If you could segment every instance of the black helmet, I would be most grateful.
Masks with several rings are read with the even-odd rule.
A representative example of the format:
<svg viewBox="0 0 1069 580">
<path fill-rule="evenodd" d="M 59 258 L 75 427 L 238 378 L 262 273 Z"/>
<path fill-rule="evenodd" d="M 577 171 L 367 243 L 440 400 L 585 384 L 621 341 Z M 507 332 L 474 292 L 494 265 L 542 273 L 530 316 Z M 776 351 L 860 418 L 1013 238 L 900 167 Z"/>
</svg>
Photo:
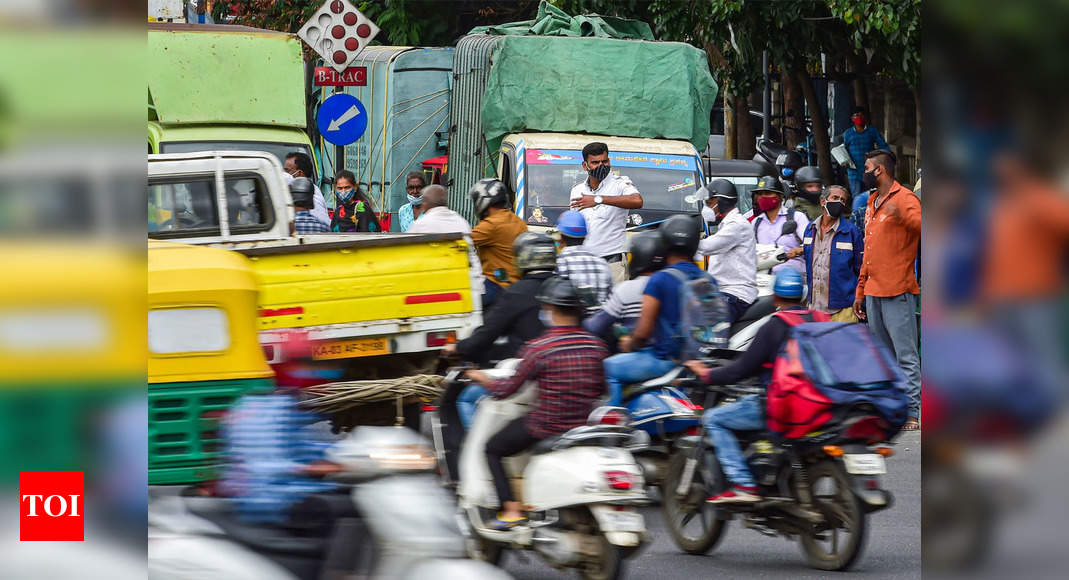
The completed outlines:
<svg viewBox="0 0 1069 580">
<path fill-rule="evenodd" d="M 497 179 L 489 178 L 478 181 L 471 188 L 468 194 L 473 204 L 476 216 L 481 219 L 485 216 L 489 208 L 495 206 L 506 206 L 509 202 L 509 191 L 507 186 Z"/>
<path fill-rule="evenodd" d="M 631 278 L 635 278 L 644 273 L 657 271 L 665 266 L 665 258 L 664 245 L 658 232 L 646 231 L 634 235 L 630 240 L 630 254 L 629 273 Z"/>
<path fill-rule="evenodd" d="M 779 155 L 776 162 L 776 165 L 781 168 L 787 168 L 796 171 L 803 166 L 803 161 L 800 155 L 796 151 L 790 150 Z"/>
<path fill-rule="evenodd" d="M 692 256 L 696 253 L 699 242 L 699 224 L 693 217 L 685 215 L 674 215 L 663 221 L 658 230 L 666 253 L 674 253 L 688 256 Z"/>
<path fill-rule="evenodd" d="M 515 265 L 522 275 L 534 270 L 555 270 L 557 254 L 555 243 L 548 235 L 531 232 L 522 233 L 514 240 L 513 249 Z"/>
<path fill-rule="evenodd" d="M 799 186 L 811 183 L 821 183 L 823 186 L 823 180 L 819 168 L 814 166 L 804 166 L 795 173 L 794 183 Z"/>
<path fill-rule="evenodd" d="M 305 177 L 297 177 L 290 183 L 289 188 L 294 205 L 298 207 L 313 207 L 314 188 L 311 180 Z"/>
<path fill-rule="evenodd" d="M 583 309 L 584 305 L 575 286 L 569 279 L 559 276 L 553 276 L 543 281 L 536 299 L 542 303 L 566 308 Z"/>
<path fill-rule="evenodd" d="M 770 191 L 783 196 L 784 194 L 782 190 L 780 181 L 777 177 L 769 175 L 761 177 L 758 181 L 757 186 L 750 191 L 754 193 L 765 191 Z"/>
<path fill-rule="evenodd" d="M 736 201 L 738 200 L 738 194 L 735 186 L 731 181 L 721 178 L 712 181 L 708 187 L 711 197 L 718 197 Z"/>
</svg>

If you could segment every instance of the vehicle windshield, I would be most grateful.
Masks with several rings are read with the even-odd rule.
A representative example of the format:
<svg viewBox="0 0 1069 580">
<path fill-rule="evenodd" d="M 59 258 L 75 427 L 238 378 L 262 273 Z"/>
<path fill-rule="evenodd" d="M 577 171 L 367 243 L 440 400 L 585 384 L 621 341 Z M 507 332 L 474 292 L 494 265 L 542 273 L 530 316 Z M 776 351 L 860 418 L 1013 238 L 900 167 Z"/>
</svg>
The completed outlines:
<svg viewBox="0 0 1069 580">
<path fill-rule="evenodd" d="M 272 154 L 278 159 L 280 164 L 284 164 L 286 156 L 292 152 L 301 152 L 313 158 L 311 149 L 306 145 L 287 143 L 243 141 L 179 141 L 175 142 L 163 142 L 160 146 L 160 153 L 183 153 L 218 150 L 223 151 L 262 151 Z M 313 162 L 314 170 L 318 173 L 318 169 Z M 314 175 L 311 181 L 318 183 Z"/>
<path fill-rule="evenodd" d="M 628 178 L 643 196 L 643 209 L 630 211 L 628 226 L 635 226 L 666 218 L 672 214 L 683 212 L 695 213 L 697 209 L 693 196 L 700 180 L 695 156 L 622 152 L 614 152 L 609 154 L 612 171 L 616 176 Z M 523 218 L 530 224 L 553 224 L 560 213 L 568 208 L 570 191 L 577 184 L 587 178 L 587 172 L 581 167 L 582 155 L 579 150 L 561 150 L 533 149 L 526 152 L 527 181 L 526 186 L 526 198 L 523 202 Z"/>
</svg>

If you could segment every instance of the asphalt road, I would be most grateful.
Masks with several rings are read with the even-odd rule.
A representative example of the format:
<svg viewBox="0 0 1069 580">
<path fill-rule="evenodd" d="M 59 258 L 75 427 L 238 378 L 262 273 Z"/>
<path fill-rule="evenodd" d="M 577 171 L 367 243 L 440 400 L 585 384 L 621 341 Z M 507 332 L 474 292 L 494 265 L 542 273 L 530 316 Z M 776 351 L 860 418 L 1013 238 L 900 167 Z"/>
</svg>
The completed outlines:
<svg viewBox="0 0 1069 580">
<path fill-rule="evenodd" d="M 808 568 L 798 542 L 776 537 L 766 537 L 753 530 L 744 529 L 739 521 L 731 521 L 718 547 L 705 556 L 691 556 L 677 549 L 666 530 L 659 506 L 643 510 L 652 541 L 638 556 L 626 563 L 627 578 L 660 580 L 708 578 L 827 578 L 829 573 Z M 895 456 L 889 459 L 883 485 L 895 495 L 895 504 L 891 509 L 870 515 L 869 535 L 865 551 L 849 575 L 858 577 L 888 579 L 912 579 L 921 577 L 921 453 L 919 432 L 904 432 L 899 439 Z M 503 567 L 517 579 L 526 580 L 575 579 L 577 575 L 575 571 L 553 569 L 532 552 L 519 556 L 512 551 L 504 556 Z"/>
</svg>

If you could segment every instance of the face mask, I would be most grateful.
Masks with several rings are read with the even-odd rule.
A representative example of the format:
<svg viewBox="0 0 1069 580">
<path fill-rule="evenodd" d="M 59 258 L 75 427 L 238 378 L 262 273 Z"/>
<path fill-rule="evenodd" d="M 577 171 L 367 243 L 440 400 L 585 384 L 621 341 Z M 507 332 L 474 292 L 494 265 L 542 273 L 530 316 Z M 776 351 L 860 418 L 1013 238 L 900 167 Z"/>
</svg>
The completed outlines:
<svg viewBox="0 0 1069 580">
<path fill-rule="evenodd" d="M 759 197 L 757 201 L 758 206 L 762 213 L 766 213 L 773 210 L 780 205 L 780 201 L 778 197 Z"/>
<path fill-rule="evenodd" d="M 852 120 L 854 125 L 860 127 L 865 125 L 865 121 L 864 117 L 853 117 Z"/>
<path fill-rule="evenodd" d="M 544 309 L 539 309 L 539 319 L 545 328 L 551 328 L 554 326 L 553 321 L 551 315 L 548 311 Z"/>
<path fill-rule="evenodd" d="M 876 177 L 873 172 L 865 172 L 863 175 L 863 186 L 866 190 L 871 189 L 877 187 L 877 182 Z"/>
<path fill-rule="evenodd" d="M 344 203 L 348 203 L 352 199 L 356 189 L 351 189 L 347 191 L 336 191 L 338 198 Z"/>
<path fill-rule="evenodd" d="M 789 178 L 794 174 L 794 170 L 790 168 L 785 167 L 781 169 L 781 173 L 784 178 Z"/>
<path fill-rule="evenodd" d="M 702 208 L 701 213 L 703 220 L 707 222 L 714 223 L 718 221 L 718 216 L 716 211 L 712 208 L 706 206 Z"/>
<path fill-rule="evenodd" d="M 828 201 L 825 205 L 825 210 L 830 217 L 835 218 L 839 218 L 842 214 L 845 208 L 845 204 L 840 201 Z"/>
<path fill-rule="evenodd" d="M 421 205 L 423 200 L 422 196 L 407 195 L 408 199 L 412 206 L 417 207 Z"/>
<path fill-rule="evenodd" d="M 603 164 L 593 169 L 588 171 L 589 175 L 598 181 L 604 180 L 609 174 L 611 170 L 611 166 L 607 164 Z"/>
</svg>

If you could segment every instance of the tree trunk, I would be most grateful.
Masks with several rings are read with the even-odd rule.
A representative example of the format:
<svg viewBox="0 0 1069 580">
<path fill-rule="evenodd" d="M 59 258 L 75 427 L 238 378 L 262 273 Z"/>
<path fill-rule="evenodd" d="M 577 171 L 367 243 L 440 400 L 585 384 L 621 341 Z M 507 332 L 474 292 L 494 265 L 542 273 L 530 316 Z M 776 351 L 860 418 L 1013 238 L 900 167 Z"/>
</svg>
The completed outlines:
<svg viewBox="0 0 1069 580">
<path fill-rule="evenodd" d="M 737 144 L 737 128 L 735 120 L 734 103 L 734 97 L 726 84 L 723 93 L 724 136 L 724 159 L 732 159 L 736 158 L 738 149 Z"/>
<path fill-rule="evenodd" d="M 912 88 L 915 104 L 915 153 L 917 161 L 917 166 L 921 168 L 922 152 L 922 137 L 921 133 L 922 121 L 922 112 L 920 92 L 917 88 Z"/>
<path fill-rule="evenodd" d="M 806 133 L 804 121 L 805 111 L 805 100 L 798 82 L 791 73 L 785 70 L 782 74 L 782 83 L 785 106 L 783 126 L 781 132 L 785 146 L 792 151 L 800 142 L 803 142 Z"/>
<path fill-rule="evenodd" d="M 741 159 L 752 159 L 756 151 L 756 147 L 755 136 L 749 113 L 749 101 L 746 96 L 738 95 L 734 95 L 734 107 L 737 142 L 736 158 Z"/>
<path fill-rule="evenodd" d="M 809 73 L 803 68 L 799 67 L 792 70 L 792 74 L 800 86 L 810 113 L 819 167 L 825 183 L 833 183 L 830 149 L 830 140 L 828 136 L 828 125 L 825 111 L 821 106 L 815 91 Z"/>
<path fill-rule="evenodd" d="M 869 110 L 869 94 L 867 84 L 865 79 L 866 67 L 861 55 L 859 54 L 854 54 L 851 60 L 854 74 L 853 85 L 853 97 L 854 105 Z"/>
</svg>

